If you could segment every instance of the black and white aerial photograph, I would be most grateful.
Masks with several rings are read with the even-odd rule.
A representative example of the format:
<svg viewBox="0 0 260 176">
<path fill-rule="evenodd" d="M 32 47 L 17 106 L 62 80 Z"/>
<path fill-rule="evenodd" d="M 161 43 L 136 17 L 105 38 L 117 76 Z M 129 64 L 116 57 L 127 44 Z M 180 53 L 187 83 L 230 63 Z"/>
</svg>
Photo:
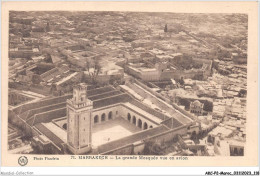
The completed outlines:
<svg viewBox="0 0 260 176">
<path fill-rule="evenodd" d="M 51 159 L 52 155 L 131 155 L 137 155 L 142 158 L 149 156 L 176 156 L 180 157 L 195 156 L 206 156 L 210 157 L 227 156 L 245 156 L 247 137 L 246 131 L 247 117 L 246 107 L 247 99 L 248 15 L 241 13 L 186 13 L 152 12 L 102 11 L 9 11 L 8 43 L 8 144 L 7 148 L 9 154 L 36 155 L 46 155 Z"/>
</svg>

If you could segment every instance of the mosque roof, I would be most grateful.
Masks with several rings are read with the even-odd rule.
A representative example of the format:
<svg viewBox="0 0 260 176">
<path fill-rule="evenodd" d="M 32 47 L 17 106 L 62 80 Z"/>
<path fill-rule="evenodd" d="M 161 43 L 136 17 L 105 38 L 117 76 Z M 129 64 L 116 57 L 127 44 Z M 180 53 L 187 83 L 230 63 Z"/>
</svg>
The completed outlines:
<svg viewBox="0 0 260 176">
<path fill-rule="evenodd" d="M 29 125 L 33 126 L 37 123 L 43 122 L 64 116 L 66 116 L 66 100 L 72 98 L 72 94 L 58 97 L 53 97 L 42 100 L 37 102 L 29 103 L 14 109 L 14 112 L 21 118 L 26 121 Z M 165 120 L 170 118 L 169 116 L 165 115 L 160 112 L 153 109 L 136 100 L 128 94 L 117 90 L 111 86 L 106 87 L 98 88 L 97 89 L 87 90 L 88 97 L 93 103 L 93 109 L 97 109 L 103 107 L 119 103 L 124 103 L 128 102 L 148 113 L 152 114 L 156 118 L 161 121 L 161 120 Z"/>
</svg>

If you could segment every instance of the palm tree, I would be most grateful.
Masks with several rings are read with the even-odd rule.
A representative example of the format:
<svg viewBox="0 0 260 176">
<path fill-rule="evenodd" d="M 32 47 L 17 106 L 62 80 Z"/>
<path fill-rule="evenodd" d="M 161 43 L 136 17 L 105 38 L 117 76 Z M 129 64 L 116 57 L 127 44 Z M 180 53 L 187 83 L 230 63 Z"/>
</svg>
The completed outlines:
<svg viewBox="0 0 260 176">
<path fill-rule="evenodd" d="M 101 66 L 98 59 L 94 60 L 94 65 L 93 67 L 89 66 L 91 65 L 89 61 L 86 62 L 86 70 L 88 73 L 91 79 L 93 84 L 97 83 L 96 82 L 96 79 L 101 70 Z M 95 69 L 92 71 L 89 69 L 91 68 Z"/>
</svg>

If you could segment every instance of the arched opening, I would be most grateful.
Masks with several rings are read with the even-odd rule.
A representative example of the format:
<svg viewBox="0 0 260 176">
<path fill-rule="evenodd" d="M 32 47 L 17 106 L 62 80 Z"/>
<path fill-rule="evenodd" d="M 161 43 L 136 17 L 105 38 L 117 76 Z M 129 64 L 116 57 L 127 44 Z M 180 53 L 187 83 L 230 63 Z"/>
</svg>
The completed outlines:
<svg viewBox="0 0 260 176">
<path fill-rule="evenodd" d="M 108 115 L 108 118 L 109 120 L 112 119 L 112 111 L 110 111 Z"/>
<path fill-rule="evenodd" d="M 66 130 L 67 130 L 67 123 L 63 124 L 62 128 Z"/>
<path fill-rule="evenodd" d="M 136 124 L 136 118 L 137 117 L 133 116 L 133 124 L 137 125 Z"/>
<path fill-rule="evenodd" d="M 147 123 L 145 121 L 144 125 L 144 129 L 145 131 L 148 127 Z"/>
<path fill-rule="evenodd" d="M 94 123 L 98 123 L 99 122 L 99 118 L 97 114 L 94 118 Z"/>
<path fill-rule="evenodd" d="M 128 121 L 131 121 L 131 116 L 129 112 L 127 116 Z"/>
<path fill-rule="evenodd" d="M 104 112 L 101 117 L 101 121 L 105 121 L 106 116 Z"/>
<path fill-rule="evenodd" d="M 141 128 L 142 128 L 142 122 L 139 118 L 138 123 L 138 127 Z"/>
<path fill-rule="evenodd" d="M 153 128 L 152 124 L 149 128 Z"/>
</svg>

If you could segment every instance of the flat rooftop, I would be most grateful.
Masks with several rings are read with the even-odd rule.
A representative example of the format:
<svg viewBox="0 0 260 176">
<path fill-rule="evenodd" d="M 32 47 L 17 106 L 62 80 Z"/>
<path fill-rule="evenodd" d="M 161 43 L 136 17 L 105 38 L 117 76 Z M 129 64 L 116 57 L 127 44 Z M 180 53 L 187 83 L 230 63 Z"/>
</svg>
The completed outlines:
<svg viewBox="0 0 260 176">
<path fill-rule="evenodd" d="M 39 123 L 35 125 L 35 127 L 40 133 L 44 135 L 48 138 L 49 138 L 51 142 L 55 144 L 59 149 L 60 150 L 62 149 L 62 145 L 64 142 L 63 140 L 54 133 L 53 134 L 53 130 L 48 129 L 46 126 L 41 123 Z"/>
<path fill-rule="evenodd" d="M 42 123 L 43 125 L 53 133 L 65 143 L 67 143 L 67 132 L 63 129 L 51 122 L 47 123 Z"/>
</svg>

